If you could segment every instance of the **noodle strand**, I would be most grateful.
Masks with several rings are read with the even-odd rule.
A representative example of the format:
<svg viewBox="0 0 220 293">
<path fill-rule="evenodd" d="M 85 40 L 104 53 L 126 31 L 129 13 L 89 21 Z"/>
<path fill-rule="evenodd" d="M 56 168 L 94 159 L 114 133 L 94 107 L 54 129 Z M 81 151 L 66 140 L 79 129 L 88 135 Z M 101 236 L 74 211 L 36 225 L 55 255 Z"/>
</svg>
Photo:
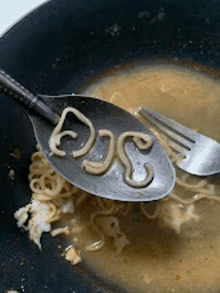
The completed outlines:
<svg viewBox="0 0 220 293">
<path fill-rule="evenodd" d="M 154 173 L 152 165 L 148 163 L 145 163 L 144 165 L 147 172 L 147 175 L 145 179 L 140 181 L 135 181 L 131 179 L 132 173 L 132 166 L 128 156 L 128 154 L 124 146 L 125 140 L 129 136 L 133 137 L 133 140 L 140 149 L 144 150 L 148 149 L 152 146 L 153 142 L 152 138 L 148 135 L 143 133 L 135 132 L 123 132 L 125 133 L 121 134 L 118 140 L 117 147 L 118 155 L 121 161 L 125 167 L 126 169 L 125 173 L 125 177 L 124 179 L 126 183 L 132 187 L 145 187 L 150 184 L 153 179 L 154 175 Z M 142 142 L 144 141 L 145 143 Z"/>
</svg>

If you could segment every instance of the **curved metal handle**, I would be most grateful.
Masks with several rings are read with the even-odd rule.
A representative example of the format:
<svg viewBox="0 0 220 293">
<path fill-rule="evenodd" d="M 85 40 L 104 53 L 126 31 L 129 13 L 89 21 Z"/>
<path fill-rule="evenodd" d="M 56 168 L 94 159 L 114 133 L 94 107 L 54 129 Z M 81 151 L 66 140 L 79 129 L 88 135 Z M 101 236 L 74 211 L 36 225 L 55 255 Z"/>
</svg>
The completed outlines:
<svg viewBox="0 0 220 293">
<path fill-rule="evenodd" d="M 29 91 L 2 70 L 0 68 L 0 90 L 13 97 L 13 98 L 24 106 L 28 109 L 32 109 L 39 114 L 51 122 L 51 123 L 56 125 L 58 123 L 60 116 L 56 113 L 55 113 L 37 96 L 36 96 Z"/>
</svg>

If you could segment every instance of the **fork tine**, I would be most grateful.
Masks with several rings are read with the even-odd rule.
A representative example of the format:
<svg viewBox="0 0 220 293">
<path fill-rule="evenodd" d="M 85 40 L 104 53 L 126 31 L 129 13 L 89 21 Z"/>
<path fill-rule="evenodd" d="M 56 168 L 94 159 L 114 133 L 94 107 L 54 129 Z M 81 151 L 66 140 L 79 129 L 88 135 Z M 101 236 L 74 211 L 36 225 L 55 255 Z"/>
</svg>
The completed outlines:
<svg viewBox="0 0 220 293">
<path fill-rule="evenodd" d="M 198 136 L 197 132 L 194 131 L 169 118 L 154 111 L 150 109 L 145 107 L 138 108 L 138 112 L 145 118 L 160 129 L 165 133 L 172 139 L 173 139 L 180 144 L 189 150 L 190 150 L 196 141 L 197 136 Z"/>
</svg>

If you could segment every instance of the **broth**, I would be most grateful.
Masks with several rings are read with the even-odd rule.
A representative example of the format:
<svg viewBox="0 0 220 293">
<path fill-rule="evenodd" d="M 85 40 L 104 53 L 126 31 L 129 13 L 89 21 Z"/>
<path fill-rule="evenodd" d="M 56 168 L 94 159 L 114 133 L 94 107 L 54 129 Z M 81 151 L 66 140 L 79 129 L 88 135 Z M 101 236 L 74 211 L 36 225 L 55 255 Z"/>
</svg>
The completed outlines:
<svg viewBox="0 0 220 293">
<path fill-rule="evenodd" d="M 179 233 L 160 218 L 153 220 L 138 216 L 138 213 L 131 213 L 125 218 L 119 219 L 123 231 L 127 236 L 130 242 L 118 256 L 109 242 L 102 250 L 92 253 L 85 253 L 83 259 L 100 274 L 108 279 L 121 284 L 130 292 L 219 292 L 220 284 L 219 274 L 220 270 L 220 205 L 216 202 L 205 199 L 195 203 L 195 217 L 181 225 Z M 146 106 L 164 114 L 177 121 L 219 141 L 220 125 L 220 118 L 218 106 L 220 93 L 220 88 L 217 81 L 213 77 L 182 67 L 163 65 L 148 66 L 131 66 L 116 70 L 98 78 L 82 89 L 81 93 L 110 101 L 134 113 L 139 106 Z M 209 177 L 209 181 L 219 190 L 219 175 Z M 187 197 L 191 194 L 180 189 L 179 192 L 183 197 Z M 189 176 L 189 180 L 193 182 L 199 179 L 195 176 Z M 148 203 L 149 208 L 155 203 Z M 184 173 L 178 170 L 178 174 Z"/>
<path fill-rule="evenodd" d="M 33 154 L 29 174 L 30 186 L 33 193 L 31 203 L 15 212 L 15 217 L 18 221 L 17 225 L 29 231 L 29 238 L 41 249 L 40 237 L 43 232 L 50 232 L 53 237 L 61 233 L 67 235 L 68 246 L 64 254 L 74 265 L 81 260 L 95 272 L 108 280 L 121 285 L 129 292 L 219 292 L 220 284 L 220 245 L 220 175 L 205 177 L 192 176 L 176 168 L 178 180 L 171 194 L 160 200 L 146 203 L 127 203 L 99 198 L 77 188 L 72 185 L 54 171 L 38 148 L 38 152 Z M 108 72 L 82 89 L 82 93 L 108 100 L 128 110 L 135 115 L 138 107 L 147 106 L 166 115 L 194 129 L 219 141 L 220 117 L 218 107 L 220 88 L 217 81 L 213 77 L 182 67 L 177 67 L 165 65 L 139 66 L 134 65 Z M 205 194 L 207 198 L 195 197 L 196 194 Z M 150 126 L 143 118 L 138 117 Z M 192 184 L 199 186 L 193 189 Z M 74 255 L 77 259 L 70 259 Z"/>
</svg>

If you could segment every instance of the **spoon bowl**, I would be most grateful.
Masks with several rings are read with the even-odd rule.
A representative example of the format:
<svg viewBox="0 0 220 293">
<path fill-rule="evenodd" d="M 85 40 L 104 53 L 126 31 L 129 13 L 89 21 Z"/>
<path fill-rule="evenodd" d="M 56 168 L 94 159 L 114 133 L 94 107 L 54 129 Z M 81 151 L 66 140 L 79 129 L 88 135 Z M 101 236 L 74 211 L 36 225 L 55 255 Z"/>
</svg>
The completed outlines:
<svg viewBox="0 0 220 293">
<path fill-rule="evenodd" d="M 146 126 L 128 112 L 106 101 L 100 99 L 78 95 L 65 95 L 55 96 L 39 95 L 46 105 L 58 113 L 68 106 L 76 108 L 92 121 L 97 133 L 101 129 L 110 129 L 115 135 L 116 139 L 123 133 L 127 131 L 136 131 L 148 134 L 153 138 L 153 146 L 149 153 L 144 151 L 137 150 L 135 145 L 131 140 L 126 143 L 126 148 L 133 166 L 136 171 L 133 173 L 137 180 L 142 180 L 146 175 L 146 171 L 144 167 L 145 162 L 152 164 L 155 174 L 152 183 L 145 188 L 135 188 L 131 187 L 124 182 L 124 168 L 117 157 L 106 174 L 100 176 L 88 174 L 81 166 L 84 159 L 101 161 L 104 153 L 108 146 L 108 140 L 100 139 L 97 143 L 96 147 L 87 155 L 78 159 L 74 159 L 71 154 L 73 150 L 78 150 L 88 138 L 89 132 L 88 128 L 77 119 L 73 119 L 72 115 L 69 116 L 67 124 L 72 126 L 73 130 L 78 133 L 77 139 L 73 140 L 69 137 L 63 138 L 60 149 L 66 150 L 66 157 L 59 157 L 51 154 L 48 143 L 54 126 L 50 124 L 43 118 L 35 113 L 28 114 L 33 124 L 36 137 L 42 151 L 47 159 L 56 171 L 62 175 L 65 179 L 71 182 L 76 186 L 95 195 L 115 200 L 128 201 L 148 201 L 161 198 L 168 194 L 173 188 L 175 181 L 175 172 L 171 162 L 160 144 Z"/>
</svg>

